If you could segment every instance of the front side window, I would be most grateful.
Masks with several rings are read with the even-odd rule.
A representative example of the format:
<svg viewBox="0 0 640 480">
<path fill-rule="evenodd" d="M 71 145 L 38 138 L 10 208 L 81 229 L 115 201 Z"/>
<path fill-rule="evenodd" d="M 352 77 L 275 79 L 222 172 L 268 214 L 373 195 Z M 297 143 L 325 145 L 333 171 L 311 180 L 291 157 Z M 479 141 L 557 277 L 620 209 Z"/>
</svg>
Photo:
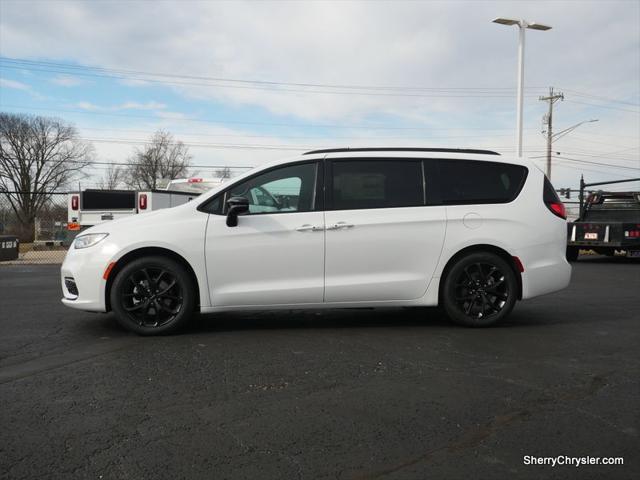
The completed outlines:
<svg viewBox="0 0 640 480">
<path fill-rule="evenodd" d="M 332 209 L 337 210 L 384 208 L 419 206 L 424 205 L 423 179 L 421 162 L 417 160 L 389 159 L 369 159 L 365 160 L 337 160 L 332 162 L 331 171 L 331 177 Z"/>
<path fill-rule="evenodd" d="M 241 196 L 247 198 L 249 202 L 249 214 L 300 212 L 310 211 L 314 209 L 314 204 L 317 167 L 315 163 L 307 163 L 274 169 L 233 186 L 226 193 L 226 199 L 236 196 Z"/>
<path fill-rule="evenodd" d="M 465 160 L 430 160 L 426 163 L 437 167 L 439 175 L 438 184 L 442 203 L 446 205 L 469 204 L 507 203 L 515 199 L 521 190 L 528 172 L 525 166 L 496 162 Z"/>
</svg>

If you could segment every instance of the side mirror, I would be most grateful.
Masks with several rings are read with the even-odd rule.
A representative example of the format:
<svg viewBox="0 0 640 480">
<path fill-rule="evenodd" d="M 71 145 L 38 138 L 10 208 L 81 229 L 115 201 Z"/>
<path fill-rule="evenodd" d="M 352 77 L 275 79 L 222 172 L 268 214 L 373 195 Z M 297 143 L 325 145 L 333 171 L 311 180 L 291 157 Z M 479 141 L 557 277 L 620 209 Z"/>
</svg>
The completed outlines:
<svg viewBox="0 0 640 480">
<path fill-rule="evenodd" d="M 226 225 L 229 227 L 236 227 L 238 224 L 238 215 L 247 213 L 249 210 L 249 202 L 247 198 L 242 196 L 234 196 L 227 201 L 228 209 L 226 221 Z"/>
</svg>

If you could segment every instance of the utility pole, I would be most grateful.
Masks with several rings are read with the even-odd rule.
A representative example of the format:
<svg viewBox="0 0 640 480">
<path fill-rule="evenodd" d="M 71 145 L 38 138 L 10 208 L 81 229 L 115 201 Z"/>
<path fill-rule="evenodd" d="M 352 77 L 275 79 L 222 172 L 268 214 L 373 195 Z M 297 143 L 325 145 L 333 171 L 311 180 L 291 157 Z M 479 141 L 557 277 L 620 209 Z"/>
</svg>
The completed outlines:
<svg viewBox="0 0 640 480">
<path fill-rule="evenodd" d="M 551 162 L 553 135 L 552 127 L 553 125 L 553 107 L 556 101 L 565 99 L 563 93 L 555 93 L 553 87 L 550 87 L 548 96 L 539 97 L 540 101 L 549 101 L 549 109 L 546 118 L 547 130 L 546 128 L 547 140 L 547 149 L 546 153 L 547 157 L 546 170 L 546 174 L 547 178 L 551 179 Z"/>
</svg>

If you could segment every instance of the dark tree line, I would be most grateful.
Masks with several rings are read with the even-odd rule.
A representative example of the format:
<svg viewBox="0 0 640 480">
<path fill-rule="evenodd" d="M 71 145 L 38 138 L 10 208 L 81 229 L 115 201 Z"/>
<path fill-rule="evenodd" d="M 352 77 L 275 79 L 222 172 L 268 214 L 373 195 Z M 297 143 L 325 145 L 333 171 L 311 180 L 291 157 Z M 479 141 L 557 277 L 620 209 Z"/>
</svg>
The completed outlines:
<svg viewBox="0 0 640 480">
<path fill-rule="evenodd" d="M 51 199 L 52 193 L 66 188 L 75 180 L 88 176 L 83 170 L 92 164 L 94 153 L 92 145 L 81 140 L 75 127 L 59 119 L 31 115 L 0 112 L 0 192 L 7 200 L 17 219 L 18 236 L 22 242 L 33 242 L 35 235 L 35 219 Z M 123 186 L 135 189 L 156 189 L 161 181 L 187 177 L 191 166 L 191 156 L 187 147 L 182 141 L 176 141 L 168 131 L 158 130 L 143 147 L 135 149 L 126 166 L 110 163 L 98 184 L 100 188 L 113 189 Z M 221 175 L 228 176 L 230 172 L 222 171 Z"/>
<path fill-rule="evenodd" d="M 35 220 L 38 213 L 51 198 L 51 193 L 65 186 L 80 173 L 90 163 L 93 153 L 91 145 L 81 141 L 75 128 L 59 119 L 11 113 L 0 113 L 0 192 L 3 192 L 16 216 L 18 223 L 18 236 L 22 242 L 30 242 L 34 240 L 35 230 Z"/>
</svg>

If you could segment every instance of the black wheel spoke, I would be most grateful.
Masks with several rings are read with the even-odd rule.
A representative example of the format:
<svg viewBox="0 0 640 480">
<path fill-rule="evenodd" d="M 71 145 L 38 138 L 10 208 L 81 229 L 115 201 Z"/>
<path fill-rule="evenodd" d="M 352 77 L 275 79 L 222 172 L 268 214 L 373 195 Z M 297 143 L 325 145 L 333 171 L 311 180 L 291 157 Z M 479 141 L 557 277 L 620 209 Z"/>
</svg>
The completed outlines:
<svg viewBox="0 0 640 480">
<path fill-rule="evenodd" d="M 475 280 L 471 275 L 469 272 L 467 267 L 466 266 L 463 270 L 469 280 L 469 281 L 474 282 Z M 469 282 L 465 282 L 463 283 L 467 283 Z"/>
<path fill-rule="evenodd" d="M 475 295 L 469 294 L 465 295 L 458 296 L 457 295 L 456 300 L 463 301 L 470 300 L 476 297 L 473 296 Z"/>
<path fill-rule="evenodd" d="M 479 277 L 478 280 L 480 280 L 482 282 L 486 282 L 486 278 L 484 274 L 482 269 L 482 265 L 480 263 L 476 263 L 475 265 L 477 270 L 478 270 Z"/>
<path fill-rule="evenodd" d="M 156 294 L 156 296 L 162 296 L 168 292 L 172 288 L 176 285 L 176 281 L 174 279 L 170 284 L 161 291 Z"/>
<path fill-rule="evenodd" d="M 155 290 L 155 283 L 152 279 L 149 273 L 148 274 L 148 269 L 144 268 L 143 270 L 142 268 L 142 273 L 143 273 L 148 283 L 148 287 L 153 291 Z"/>
<path fill-rule="evenodd" d="M 474 305 L 476 299 L 475 295 L 473 298 L 468 304 L 465 310 L 465 314 L 469 315 Z"/>
<path fill-rule="evenodd" d="M 154 285 L 157 287 L 159 284 L 159 282 L 162 277 L 166 272 L 165 270 L 162 270 L 155 279 L 154 281 Z"/>
<path fill-rule="evenodd" d="M 131 312 L 139 310 L 146 306 L 146 303 L 141 302 L 141 303 L 136 304 L 131 307 L 125 307 L 125 310 Z"/>
<path fill-rule="evenodd" d="M 487 293 L 492 296 L 493 296 L 501 300 L 506 301 L 508 297 L 508 295 L 504 293 L 499 292 L 492 290 L 487 290 Z"/>
<path fill-rule="evenodd" d="M 157 298 L 162 299 L 169 299 L 171 300 L 182 301 L 183 297 L 181 296 L 172 295 L 168 294 L 163 294 L 161 295 L 157 295 Z"/>
</svg>

